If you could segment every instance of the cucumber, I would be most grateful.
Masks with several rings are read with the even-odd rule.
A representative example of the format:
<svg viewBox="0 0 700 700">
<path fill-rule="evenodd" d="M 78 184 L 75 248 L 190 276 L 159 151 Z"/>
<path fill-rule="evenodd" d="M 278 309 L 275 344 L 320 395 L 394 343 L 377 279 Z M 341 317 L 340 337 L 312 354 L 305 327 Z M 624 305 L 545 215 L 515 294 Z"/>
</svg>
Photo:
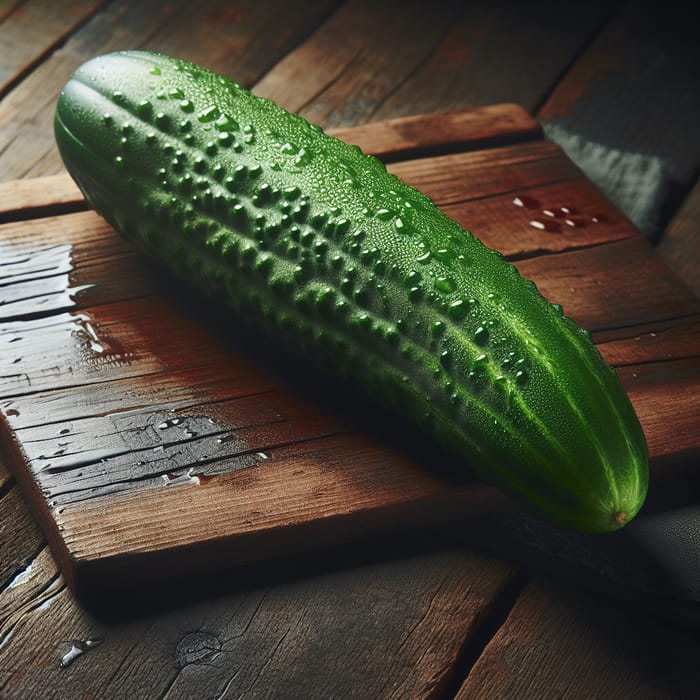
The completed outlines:
<svg viewBox="0 0 700 700">
<path fill-rule="evenodd" d="M 262 326 L 270 335 L 383 401 L 455 453 L 473 471 L 536 512 L 572 529 L 599 533 L 617 529 L 634 517 L 644 502 L 648 484 L 648 450 L 637 416 L 613 369 L 605 363 L 589 337 L 499 255 L 441 212 L 430 199 L 388 173 L 381 161 L 323 133 L 321 129 L 219 75 L 183 61 L 150 52 L 124 51 L 90 59 L 75 72 L 58 97 L 54 131 L 63 161 L 91 206 L 124 236 L 201 291 Z"/>
</svg>

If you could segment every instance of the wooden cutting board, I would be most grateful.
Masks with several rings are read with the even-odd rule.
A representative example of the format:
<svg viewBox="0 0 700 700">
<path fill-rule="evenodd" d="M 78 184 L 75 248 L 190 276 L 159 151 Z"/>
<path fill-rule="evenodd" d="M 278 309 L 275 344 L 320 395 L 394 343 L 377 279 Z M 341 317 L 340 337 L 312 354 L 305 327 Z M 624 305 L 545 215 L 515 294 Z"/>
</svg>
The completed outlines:
<svg viewBox="0 0 700 700">
<path fill-rule="evenodd" d="M 146 261 L 87 207 L 69 178 L 63 175 L 0 185 L 0 422 L 4 452 L 49 540 L 68 582 L 79 593 L 133 586 L 335 544 L 348 539 L 460 520 L 464 522 L 514 508 L 504 497 L 398 423 L 267 342 L 232 316 L 204 303 Z M 341 130 L 335 134 L 385 159 L 393 172 L 431 196 L 442 209 L 507 257 L 580 324 L 591 330 L 604 356 L 616 367 L 642 421 L 652 454 L 652 483 L 647 512 L 683 502 L 698 484 L 696 465 L 700 450 L 700 303 L 655 256 L 649 244 L 554 145 L 544 140 L 536 122 L 516 105 L 498 105 L 456 113 L 420 116 Z"/>
</svg>

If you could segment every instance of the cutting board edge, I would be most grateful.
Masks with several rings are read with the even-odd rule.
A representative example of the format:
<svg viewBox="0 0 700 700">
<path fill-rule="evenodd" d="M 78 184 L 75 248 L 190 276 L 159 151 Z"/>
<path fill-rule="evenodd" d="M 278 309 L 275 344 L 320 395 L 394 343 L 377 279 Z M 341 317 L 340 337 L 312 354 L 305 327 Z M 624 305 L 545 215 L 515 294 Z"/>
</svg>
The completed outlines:
<svg viewBox="0 0 700 700">
<path fill-rule="evenodd" d="M 446 489 L 433 495 L 393 504 L 389 506 L 334 514 L 325 518 L 301 521 L 290 526 L 266 528 L 152 550 L 125 552 L 105 557 L 85 558 L 70 552 L 66 543 L 62 541 L 67 556 L 61 562 L 67 583 L 80 599 L 87 601 L 111 592 L 123 597 L 128 592 L 143 592 L 159 582 L 167 582 L 168 588 L 185 588 L 205 575 L 262 567 L 267 565 L 284 567 L 286 561 L 294 557 L 343 548 L 348 545 L 369 546 L 371 542 L 398 534 L 409 537 L 415 533 L 468 522 L 487 513 L 507 512 L 518 506 L 492 486 L 480 483 L 468 488 Z M 51 529 L 51 522 L 44 521 L 44 526 Z M 58 533 L 52 518 L 54 535 Z M 191 571 L 183 571 L 183 562 Z"/>
</svg>

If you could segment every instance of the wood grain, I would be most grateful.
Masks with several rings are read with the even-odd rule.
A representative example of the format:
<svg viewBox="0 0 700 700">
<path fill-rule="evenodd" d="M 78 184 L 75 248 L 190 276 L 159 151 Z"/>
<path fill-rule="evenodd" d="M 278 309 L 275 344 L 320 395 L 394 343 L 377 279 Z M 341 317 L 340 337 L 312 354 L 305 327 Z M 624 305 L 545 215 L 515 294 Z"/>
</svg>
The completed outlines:
<svg viewBox="0 0 700 700">
<path fill-rule="evenodd" d="M 226 693 L 252 696 L 265 694 L 270 687 L 294 697 L 435 697 L 452 673 L 465 641 L 477 637 L 481 624 L 515 580 L 513 567 L 458 549 L 429 551 L 425 540 L 411 550 L 395 542 L 393 554 L 348 553 L 327 559 L 327 568 L 316 568 L 279 583 L 224 577 L 215 587 L 219 597 L 206 600 L 207 582 L 198 581 L 197 593 L 184 598 L 174 610 L 140 612 L 136 617 L 126 600 L 111 601 L 117 622 L 94 618 L 70 596 L 58 574 L 46 548 L 14 587 L 0 592 L 0 641 L 12 635 L 8 643 L 0 645 L 0 692 L 7 700 L 39 696 L 43 698 L 90 697 L 217 697 Z M 155 600 L 168 598 L 165 590 Z"/>
<path fill-rule="evenodd" d="M 516 264 L 523 275 L 536 281 L 541 292 L 548 298 L 562 305 L 566 313 L 590 331 L 633 325 L 693 314 L 700 310 L 700 302 L 665 266 L 653 253 L 648 242 L 640 236 L 603 245 L 520 261 Z"/>
<path fill-rule="evenodd" d="M 522 6 L 512 2 L 476 3 L 441 2 L 429 7 L 420 2 L 372 2 L 368 0 L 346 2 L 330 19 L 281 61 L 254 87 L 256 93 L 279 101 L 285 108 L 300 112 L 322 126 L 344 126 L 445 109 L 457 109 L 514 101 L 533 111 L 558 79 L 560 67 L 571 61 L 609 11 L 609 2 L 577 3 L 565 8 L 555 1 Z M 525 54 L 529 61 L 519 60 Z"/>
<path fill-rule="evenodd" d="M 683 316 L 666 321 L 597 332 L 592 335 L 598 347 L 608 362 L 619 368 L 629 365 L 668 361 L 696 357 L 700 352 L 700 319 L 696 316 Z"/>
<path fill-rule="evenodd" d="M 13 84 L 18 82 L 53 50 L 96 12 L 102 3 L 95 0 L 89 2 L 70 0 L 59 4 L 50 0 L 29 0 L 7 8 L 5 12 L 0 11 L 0 45 L 4 48 L 0 58 L 0 96 L 4 96 Z"/>
<path fill-rule="evenodd" d="M 431 22 L 425 23 L 425 4 L 415 0 L 407 2 L 391 0 L 377 4 L 371 0 L 351 0 L 342 5 L 337 12 L 304 42 L 282 60 L 255 85 L 254 93 L 274 100 L 290 111 L 297 112 L 323 127 L 342 126 L 368 121 L 384 99 L 423 61 L 458 14 L 460 4 L 453 1 L 438 3 L 431 7 Z"/>
<path fill-rule="evenodd" d="M 409 114 L 430 112 L 437 109 L 474 107 L 510 101 L 520 104 L 529 112 L 535 113 L 539 105 L 560 81 L 562 67 L 569 65 L 585 48 L 619 3 L 596 1 L 561 4 L 553 0 L 546 0 L 535 3 L 483 2 L 462 3 L 459 15 L 422 63 L 392 90 L 373 115 L 373 119 L 386 119 Z"/>
<path fill-rule="evenodd" d="M 63 213 L 85 208 L 85 202 L 81 192 L 74 182 L 65 171 L 39 179 L 28 179 L 10 180 L 0 185 L 0 224 L 19 219 L 37 218 L 55 213 Z"/>
</svg>

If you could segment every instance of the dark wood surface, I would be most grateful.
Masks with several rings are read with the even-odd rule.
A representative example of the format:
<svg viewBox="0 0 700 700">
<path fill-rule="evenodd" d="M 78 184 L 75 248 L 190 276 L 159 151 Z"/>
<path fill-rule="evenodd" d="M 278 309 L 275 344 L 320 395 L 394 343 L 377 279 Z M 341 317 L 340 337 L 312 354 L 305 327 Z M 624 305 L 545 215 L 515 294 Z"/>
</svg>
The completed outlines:
<svg viewBox="0 0 700 700">
<path fill-rule="evenodd" d="M 655 423 L 660 464 L 678 488 L 656 502 L 648 521 L 675 508 L 680 518 L 698 503 L 697 452 L 693 452 L 698 396 L 697 301 L 688 290 L 699 290 L 698 252 L 698 52 L 690 17 L 657 3 L 437 3 L 316 2 L 300 5 L 283 2 L 130 2 L 56 3 L 0 2 L 0 179 L 6 183 L 0 203 L 16 220 L 3 225 L 40 237 L 35 220 L 70 216 L 77 232 L 94 226 L 63 179 L 50 129 L 56 92 L 78 64 L 93 54 L 118 48 L 146 47 L 173 53 L 221 71 L 324 126 L 340 129 L 398 117 L 516 102 L 537 116 L 547 136 L 562 146 L 593 182 L 583 200 L 611 201 L 649 237 L 659 257 L 640 238 L 628 236 L 624 217 L 605 227 L 617 239 L 532 257 L 526 239 L 508 238 L 509 253 L 534 277 L 547 257 L 558 259 L 555 290 L 572 290 L 569 300 L 611 361 L 619 364 L 632 396 Z M 583 545 L 568 552 L 575 566 L 568 575 L 540 559 L 522 557 L 523 546 L 496 551 L 472 529 L 454 527 L 388 537 L 199 580 L 190 570 L 139 595 L 82 604 L 69 590 L 12 474 L 0 463 L 0 697 L 184 697 L 695 697 L 698 684 L 698 629 L 684 607 L 672 617 L 631 595 L 628 602 L 580 576 Z M 515 210 L 518 164 L 503 162 L 513 181 L 513 192 L 474 207 L 434 171 L 411 170 L 451 214 L 496 240 L 505 239 L 499 212 Z M 403 135 L 403 146 L 387 156 L 401 175 L 405 157 L 435 154 L 435 134 L 420 135 L 426 120 L 417 116 Z M 619 281 L 626 294 L 599 304 L 585 302 L 618 267 L 604 267 L 600 250 L 613 247 L 626 272 Z M 525 543 L 524 532 L 560 559 L 568 543 L 531 529 L 509 529 L 501 523 L 500 540 Z M 559 200 L 578 171 L 562 167 L 533 196 L 545 207 Z M 461 173 L 474 199 L 483 198 L 497 165 L 488 160 Z M 30 178 L 49 175 L 59 204 L 38 202 Z M 620 334 L 608 313 L 620 319 L 633 312 L 635 326 Z M 681 300 L 673 320 L 659 314 L 670 295 Z M 679 533 L 692 567 L 700 543 Z M 553 155 L 529 156 L 540 168 L 553 167 Z M 687 402 L 686 423 L 677 423 L 678 399 Z M 616 559 L 597 563 L 596 573 L 614 571 Z M 659 393 L 672 375 L 675 397 Z"/>
</svg>

